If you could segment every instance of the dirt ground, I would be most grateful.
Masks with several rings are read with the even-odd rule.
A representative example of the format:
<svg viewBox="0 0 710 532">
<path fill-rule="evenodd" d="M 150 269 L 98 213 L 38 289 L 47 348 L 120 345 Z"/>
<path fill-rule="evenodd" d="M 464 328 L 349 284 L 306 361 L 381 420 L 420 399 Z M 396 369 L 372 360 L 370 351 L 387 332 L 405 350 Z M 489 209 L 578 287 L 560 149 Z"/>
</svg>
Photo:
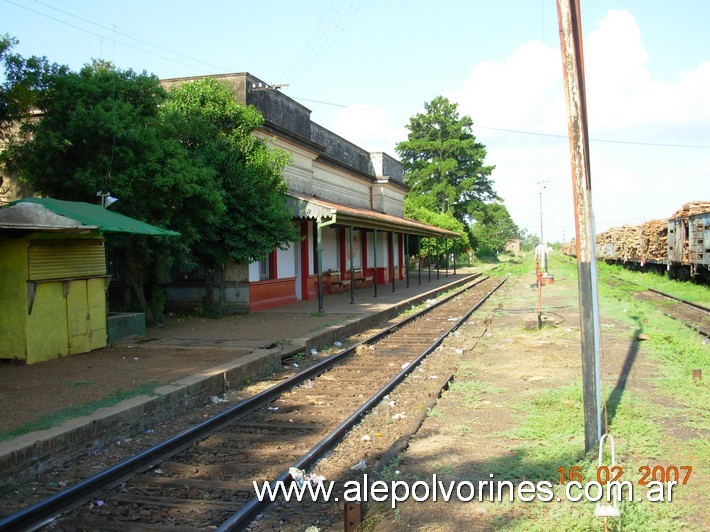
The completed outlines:
<svg viewBox="0 0 710 532">
<path fill-rule="evenodd" d="M 492 324 L 469 358 L 461 362 L 451 389 L 443 394 L 434 410 L 411 440 L 407 449 L 392 464 L 397 469 L 395 478 L 407 481 L 430 480 L 435 473 L 440 478 L 472 481 L 502 480 L 501 471 L 527 471 L 536 476 L 531 466 L 542 467 L 554 483 L 559 466 L 570 468 L 563 454 L 554 454 L 544 463 L 531 463 L 526 454 L 525 441 L 510 435 L 525 417 L 519 406 L 522 399 L 539 397 L 540 392 L 579 381 L 581 373 L 578 304 L 573 281 L 561 279 L 543 289 L 543 309 L 556 326 L 533 331 L 524 331 L 523 320 L 536 306 L 536 289 L 529 287 L 524 277 L 510 282 L 502 294 L 495 294 L 488 307 L 493 313 Z M 626 331 L 621 323 L 602 319 L 601 383 L 603 398 L 613 394 L 621 401 L 633 401 L 636 395 L 658 405 L 658 411 L 648 411 L 648 416 L 659 421 L 664 443 L 682 450 L 688 441 L 707 439 L 707 431 L 690 427 L 682 407 L 663 394 L 652 382 L 658 375 L 657 363 L 648 357 L 635 331 Z M 483 502 L 453 503 L 408 500 L 393 510 L 381 505 L 370 505 L 366 521 L 368 530 L 434 530 L 438 531 L 519 529 L 532 530 L 545 529 L 550 524 L 535 524 L 535 511 L 520 505 Z M 709 457 L 690 450 L 678 456 L 645 456 L 649 465 L 687 460 L 700 467 Z M 707 509 L 707 475 L 704 471 L 695 480 L 697 491 L 686 499 Z M 709 514 L 705 511 L 691 515 L 675 529 L 704 529 Z M 603 522 L 593 517 L 594 505 L 588 505 L 589 510 L 575 529 L 602 530 Z M 556 510 L 551 502 L 537 512 L 565 512 L 563 501 Z M 617 452 L 623 452 L 624 439 L 617 439 Z"/>
<path fill-rule="evenodd" d="M 523 322 L 536 307 L 537 292 L 530 285 L 535 277 L 512 279 L 482 309 L 473 326 L 465 327 L 443 346 L 444 364 L 455 372 L 452 387 L 444 393 L 401 453 L 382 456 L 382 447 L 376 440 L 393 432 L 393 411 L 410 421 L 421 413 L 421 399 L 410 399 L 409 391 L 397 390 L 391 394 L 392 405 L 381 405 L 356 428 L 330 457 L 319 464 L 318 470 L 330 480 L 353 474 L 352 466 L 364 458 L 372 478 L 399 479 L 411 482 L 430 479 L 433 473 L 447 479 L 488 480 L 490 474 L 516 467 L 526 471 L 525 441 L 510 437 L 510 430 L 520 424 L 523 416 L 515 405 L 546 390 L 577 382 L 581 373 L 578 306 L 574 280 L 560 278 L 544 289 L 544 309 L 555 326 L 538 331 L 524 331 Z M 652 380 L 658 374 L 657 363 L 648 357 L 635 331 L 625 331 L 620 323 L 602 319 L 602 394 L 617 393 L 623 402 L 638 394 L 660 406 L 653 416 L 662 428 L 662 438 L 683 450 L 683 456 L 646 456 L 648 463 L 672 463 L 684 459 L 699 468 L 709 457 L 693 455 L 693 449 L 684 449 L 684 442 L 706 438 L 709 434 L 686 424 L 682 408 L 657 389 Z M 78 400 L 76 392 L 92 385 L 71 385 L 76 379 L 102 383 L 93 392 L 104 396 L 107 385 L 120 382 L 127 390 L 147 374 L 169 382 L 234 357 L 227 349 L 205 350 L 191 368 L 184 369 L 184 351 L 132 345 L 103 351 L 115 353 L 113 371 L 108 364 L 90 378 L 86 370 L 100 366 L 97 360 L 77 358 L 77 374 L 71 375 L 63 366 L 60 374 L 48 364 L 46 374 L 37 376 L 36 389 L 45 397 L 65 397 L 66 405 Z M 365 504 L 365 530 L 457 530 L 542 529 L 531 522 L 528 508 L 490 503 L 441 503 L 408 501 L 391 510 L 385 505 Z M 148 337 L 175 341 L 187 336 L 216 340 L 233 338 L 234 331 L 242 328 L 242 334 L 257 340 L 254 330 L 262 319 L 255 315 L 251 321 L 241 316 L 219 321 L 170 318 L 164 328 L 149 331 Z M 330 503 L 314 512 L 299 505 L 277 505 L 256 530 L 305 530 L 309 525 L 321 530 L 342 530 L 342 504 Z M 298 338 L 304 331 L 320 325 L 307 315 L 286 320 L 275 336 L 282 338 Z M 28 494 L 81 475 L 66 470 L 15 491 L 15 497 L 28 501 Z M 106 454 L 115 459 L 122 452 L 130 452 L 134 445 L 144 445 L 180 427 L 167 426 L 129 442 L 120 442 Z M 4 366 L 0 368 L 0 398 L 17 384 L 4 373 L 28 368 Z M 568 457 L 552 456 L 542 466 L 553 479 Z M 698 512 L 677 528 L 702 529 L 708 513 Z M 79 466 L 85 472 L 102 466 L 109 458 L 97 455 Z M 598 531 L 603 526 L 590 515 L 580 528 Z M 212 415 L 208 408 L 189 415 L 185 423 Z M 695 508 L 707 507 L 707 493 L 694 496 Z M 265 381 L 239 393 L 251 394 L 270 384 Z M 426 380 L 442 371 L 430 365 L 423 374 Z M 493 317 L 485 333 L 481 333 L 481 316 Z M 0 422 L 11 418 L 7 407 L 2 403 Z M 701 471 L 694 481 L 707 483 L 707 472 Z M 39 401 L 38 411 L 56 408 Z M 406 384 L 421 392 L 421 385 L 414 380 Z M 52 391 L 40 385 L 43 379 L 51 381 Z M 550 512 L 566 512 L 562 504 L 559 509 L 544 508 Z M 126 376 L 115 375 L 118 366 Z M 618 444 L 623 453 L 623 439 Z"/>
<path fill-rule="evenodd" d="M 123 342 L 119 345 L 91 352 L 25 366 L 0 361 L 0 426 L 4 432 L 64 409 L 120 394 L 143 386 L 167 384 L 201 372 L 244 355 L 254 347 L 262 347 L 290 338 L 297 338 L 322 326 L 323 322 L 306 314 L 271 314 L 230 315 L 219 320 L 191 317 L 168 316 L 162 327 L 148 328 L 145 338 L 134 342 Z M 205 347 L 195 347 L 195 341 L 205 340 Z M 188 350 L 182 343 L 193 343 Z M 222 343 L 236 341 L 238 345 Z M 278 328 L 273 327 L 277 318 Z"/>
</svg>

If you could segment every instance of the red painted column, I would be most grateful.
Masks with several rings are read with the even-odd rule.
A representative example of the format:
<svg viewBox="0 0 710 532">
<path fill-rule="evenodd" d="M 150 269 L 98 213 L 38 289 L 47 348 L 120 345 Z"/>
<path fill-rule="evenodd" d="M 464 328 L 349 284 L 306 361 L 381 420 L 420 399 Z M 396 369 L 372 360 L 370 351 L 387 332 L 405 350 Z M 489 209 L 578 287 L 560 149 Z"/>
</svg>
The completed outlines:
<svg viewBox="0 0 710 532">
<path fill-rule="evenodd" d="M 277 250 L 273 250 L 269 255 L 269 279 L 277 279 L 278 277 L 277 254 Z"/>
<path fill-rule="evenodd" d="M 404 263 L 404 236 L 401 232 L 398 235 L 398 244 L 399 266 L 399 279 L 402 280 L 404 279 L 404 270 L 405 272 Z"/>
<path fill-rule="evenodd" d="M 367 249 L 367 231 L 363 229 L 361 232 L 361 258 L 363 275 L 367 275 L 368 262 Z"/>
<path fill-rule="evenodd" d="M 308 285 L 309 273 L 309 241 L 308 220 L 301 220 L 300 225 L 301 247 L 300 261 L 301 277 L 301 290 L 302 300 L 310 300 Z"/>
<path fill-rule="evenodd" d="M 394 269 L 394 232 L 389 232 L 387 240 L 388 244 L 388 266 L 387 271 L 394 277 L 395 274 Z M 385 277 L 388 278 L 387 274 Z"/>
</svg>

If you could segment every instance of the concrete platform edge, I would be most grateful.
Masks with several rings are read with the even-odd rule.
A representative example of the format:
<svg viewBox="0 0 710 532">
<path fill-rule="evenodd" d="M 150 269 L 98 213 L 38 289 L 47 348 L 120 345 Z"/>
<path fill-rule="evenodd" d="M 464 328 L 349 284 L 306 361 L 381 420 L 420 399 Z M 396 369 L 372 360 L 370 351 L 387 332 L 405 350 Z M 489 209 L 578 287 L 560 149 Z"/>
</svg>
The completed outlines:
<svg viewBox="0 0 710 532">
<path fill-rule="evenodd" d="M 449 284 L 401 301 L 384 310 L 331 327 L 307 337 L 296 339 L 287 352 L 281 348 L 257 349 L 233 361 L 155 389 L 152 396 L 140 396 L 125 400 L 111 407 L 100 409 L 89 415 L 70 420 L 56 427 L 28 434 L 0 443 L 0 486 L 34 478 L 42 472 L 98 450 L 108 444 L 149 431 L 151 427 L 171 417 L 174 413 L 205 404 L 214 396 L 220 396 L 246 379 L 252 380 L 271 373 L 280 366 L 282 357 L 312 348 L 318 348 L 371 328 L 436 295 L 472 281 L 475 275 L 467 275 Z"/>
</svg>

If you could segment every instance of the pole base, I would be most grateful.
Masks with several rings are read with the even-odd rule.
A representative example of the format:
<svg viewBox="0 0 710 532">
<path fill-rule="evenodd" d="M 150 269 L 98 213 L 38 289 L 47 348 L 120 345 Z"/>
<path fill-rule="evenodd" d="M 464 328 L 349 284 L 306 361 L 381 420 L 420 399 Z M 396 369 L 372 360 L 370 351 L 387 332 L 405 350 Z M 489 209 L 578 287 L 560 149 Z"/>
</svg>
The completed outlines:
<svg viewBox="0 0 710 532">
<path fill-rule="evenodd" d="M 531 314 L 526 316 L 523 321 L 523 325 L 525 330 L 532 330 L 541 329 L 545 327 L 554 327 L 555 325 L 554 320 L 550 317 L 543 314 L 539 314 Z"/>
</svg>

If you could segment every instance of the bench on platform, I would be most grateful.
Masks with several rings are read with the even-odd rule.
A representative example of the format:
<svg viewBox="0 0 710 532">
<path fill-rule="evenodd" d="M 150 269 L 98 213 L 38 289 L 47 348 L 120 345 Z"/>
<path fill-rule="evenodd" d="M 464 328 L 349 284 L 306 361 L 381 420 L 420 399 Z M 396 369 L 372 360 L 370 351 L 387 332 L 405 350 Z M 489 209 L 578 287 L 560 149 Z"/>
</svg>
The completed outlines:
<svg viewBox="0 0 710 532">
<path fill-rule="evenodd" d="M 341 292 L 349 288 L 351 281 L 342 279 L 341 275 L 339 270 L 334 270 L 330 269 L 329 272 L 330 281 L 329 284 L 329 288 L 330 292 Z"/>
<path fill-rule="evenodd" d="M 373 281 L 373 277 L 369 276 L 367 277 L 363 275 L 362 269 L 354 269 L 354 279 L 356 287 L 364 287 L 371 286 Z"/>
</svg>

